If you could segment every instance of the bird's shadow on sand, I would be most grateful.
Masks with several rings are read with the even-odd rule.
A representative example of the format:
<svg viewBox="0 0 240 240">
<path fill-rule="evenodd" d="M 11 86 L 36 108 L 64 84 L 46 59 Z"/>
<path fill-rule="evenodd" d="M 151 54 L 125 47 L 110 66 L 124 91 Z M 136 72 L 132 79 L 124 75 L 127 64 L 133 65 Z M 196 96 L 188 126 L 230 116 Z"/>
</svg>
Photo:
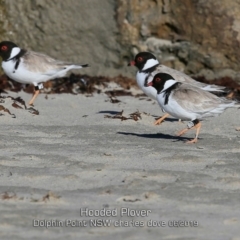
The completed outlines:
<svg viewBox="0 0 240 240">
<path fill-rule="evenodd" d="M 167 139 L 174 140 L 174 142 L 181 141 L 187 141 L 192 140 L 192 138 L 188 138 L 183 136 L 177 136 L 166 134 L 161 133 L 151 134 L 142 134 L 127 132 L 117 132 L 117 134 L 128 135 L 140 137 L 146 138 L 157 139 Z"/>
<path fill-rule="evenodd" d="M 103 111 L 99 111 L 98 114 L 110 114 L 114 115 L 119 113 L 122 111 L 116 111 L 107 110 Z"/>
<path fill-rule="evenodd" d="M 121 113 L 121 111 L 117 111 L 105 110 L 101 110 L 103 111 L 99 111 L 98 114 L 108 114 L 115 115 L 119 113 Z M 164 121 L 169 122 L 176 122 L 180 120 L 173 118 L 167 118 L 165 119 L 164 120 Z M 162 116 L 151 115 L 156 121 L 158 119 Z"/>
<path fill-rule="evenodd" d="M 169 122 L 177 122 L 180 120 L 173 118 L 165 118 L 163 122 L 166 122 L 164 121 Z M 156 119 L 154 120 L 157 120 L 163 116 L 150 115 Z"/>
</svg>

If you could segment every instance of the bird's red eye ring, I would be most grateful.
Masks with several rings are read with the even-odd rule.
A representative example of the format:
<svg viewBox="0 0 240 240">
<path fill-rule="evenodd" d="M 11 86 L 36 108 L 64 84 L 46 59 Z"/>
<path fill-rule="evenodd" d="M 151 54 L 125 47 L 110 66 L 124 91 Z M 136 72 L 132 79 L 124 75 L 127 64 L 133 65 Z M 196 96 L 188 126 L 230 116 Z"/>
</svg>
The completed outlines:
<svg viewBox="0 0 240 240">
<path fill-rule="evenodd" d="M 5 51 L 9 48 L 7 46 L 3 45 L 1 48 L 2 51 Z"/>
<path fill-rule="evenodd" d="M 161 80 L 162 79 L 158 77 L 154 80 L 157 82 L 160 82 Z"/>
<path fill-rule="evenodd" d="M 137 60 L 137 61 L 142 62 L 143 60 L 143 58 L 142 57 L 138 57 Z"/>
</svg>

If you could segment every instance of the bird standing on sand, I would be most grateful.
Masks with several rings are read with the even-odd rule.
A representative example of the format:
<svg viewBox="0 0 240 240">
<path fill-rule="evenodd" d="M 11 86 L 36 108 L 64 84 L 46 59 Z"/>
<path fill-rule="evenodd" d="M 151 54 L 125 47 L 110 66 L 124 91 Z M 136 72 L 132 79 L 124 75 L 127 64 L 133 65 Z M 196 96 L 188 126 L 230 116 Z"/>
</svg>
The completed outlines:
<svg viewBox="0 0 240 240">
<path fill-rule="evenodd" d="M 159 73 L 154 76 L 152 81 L 147 84 L 157 90 L 157 100 L 161 108 L 174 117 L 179 118 L 185 120 L 190 120 L 188 127 L 179 132 L 177 135 L 180 136 L 184 134 L 189 130 L 196 127 L 196 135 L 194 139 L 187 142 L 188 143 L 196 143 L 197 141 L 201 126 L 200 120 L 209 117 L 213 117 L 221 114 L 224 110 L 228 108 L 237 106 L 235 101 L 228 100 L 225 98 L 221 98 L 211 93 L 192 85 L 186 83 L 182 83 L 175 80 L 170 74 L 164 73 Z"/>
<path fill-rule="evenodd" d="M 88 67 L 88 64 L 79 65 L 65 62 L 54 59 L 44 54 L 27 50 L 22 49 L 12 42 L 8 41 L 4 41 L 0 43 L 0 55 L 3 59 L 2 63 L 2 67 L 6 75 L 13 80 L 21 83 L 26 84 L 32 83 L 35 87 L 35 91 L 33 96 L 28 105 L 33 105 L 34 100 L 35 100 L 39 93 L 39 90 L 43 88 L 43 84 L 42 83 L 52 79 L 61 77 L 65 76 L 68 71 L 72 69 L 80 69 L 84 67 Z"/>
<path fill-rule="evenodd" d="M 177 81 L 187 83 L 200 88 L 207 91 L 218 92 L 222 92 L 225 87 L 214 85 L 209 85 L 199 82 L 198 82 L 187 75 L 181 72 L 176 70 L 160 64 L 156 57 L 151 53 L 149 52 L 140 52 L 135 56 L 135 60 L 130 62 L 128 65 L 131 66 L 135 66 L 139 69 L 138 70 L 136 77 L 137 83 L 138 85 L 147 96 L 156 100 L 157 93 L 155 88 L 151 87 L 147 87 L 147 83 L 152 81 L 152 80 L 157 73 L 167 73 L 173 76 Z M 169 116 L 169 114 L 165 114 L 165 115 L 156 121 L 155 124 L 156 125 L 160 124 L 165 118 Z"/>
</svg>

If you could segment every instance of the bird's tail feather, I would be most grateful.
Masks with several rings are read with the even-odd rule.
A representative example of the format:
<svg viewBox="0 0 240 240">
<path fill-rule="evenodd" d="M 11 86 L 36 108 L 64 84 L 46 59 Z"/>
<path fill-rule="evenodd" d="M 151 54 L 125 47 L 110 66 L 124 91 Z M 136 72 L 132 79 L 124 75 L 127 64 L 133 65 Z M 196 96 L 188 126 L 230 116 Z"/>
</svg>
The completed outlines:
<svg viewBox="0 0 240 240">
<path fill-rule="evenodd" d="M 73 68 L 78 69 L 87 67 L 91 67 L 90 66 L 89 64 L 80 64 L 78 65 L 74 64 L 70 66 L 73 66 L 70 68 L 75 69 Z"/>
<path fill-rule="evenodd" d="M 207 85 L 202 88 L 202 89 L 206 91 L 213 92 L 225 92 L 227 90 L 226 87 L 222 86 L 214 85 Z"/>
</svg>

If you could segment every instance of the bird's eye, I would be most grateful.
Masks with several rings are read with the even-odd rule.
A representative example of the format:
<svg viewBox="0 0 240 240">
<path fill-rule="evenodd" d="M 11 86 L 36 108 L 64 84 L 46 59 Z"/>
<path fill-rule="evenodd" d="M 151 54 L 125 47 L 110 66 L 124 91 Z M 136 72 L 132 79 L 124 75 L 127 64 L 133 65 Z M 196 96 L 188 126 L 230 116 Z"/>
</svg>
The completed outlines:
<svg viewBox="0 0 240 240">
<path fill-rule="evenodd" d="M 162 79 L 158 77 L 154 80 L 157 82 L 160 82 L 161 80 Z"/>
<path fill-rule="evenodd" d="M 137 61 L 142 62 L 143 60 L 143 58 L 142 57 L 138 57 L 137 60 Z"/>
<path fill-rule="evenodd" d="M 1 48 L 2 51 L 5 51 L 9 48 L 7 46 L 3 45 Z"/>
</svg>

